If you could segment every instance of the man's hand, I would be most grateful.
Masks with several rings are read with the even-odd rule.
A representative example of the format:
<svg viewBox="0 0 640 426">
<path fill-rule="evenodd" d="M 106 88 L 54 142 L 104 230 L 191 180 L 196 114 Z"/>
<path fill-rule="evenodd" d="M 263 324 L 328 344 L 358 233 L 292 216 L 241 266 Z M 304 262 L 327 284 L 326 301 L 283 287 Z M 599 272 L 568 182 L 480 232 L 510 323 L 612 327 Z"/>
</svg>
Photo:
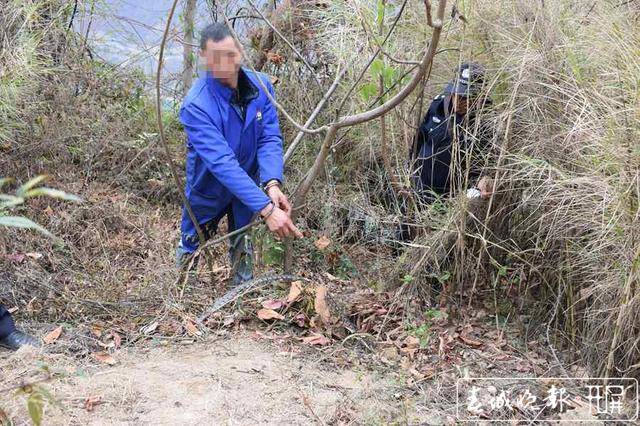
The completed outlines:
<svg viewBox="0 0 640 426">
<path fill-rule="evenodd" d="M 278 185 L 272 185 L 267 190 L 267 194 L 274 204 L 286 213 L 290 218 L 292 211 L 291 206 L 285 194 L 281 190 Z"/>
<path fill-rule="evenodd" d="M 479 181 L 477 185 L 477 186 L 481 193 L 481 198 L 484 199 L 488 199 L 493 193 L 493 179 L 487 176 L 483 176 Z"/>
<path fill-rule="evenodd" d="M 269 230 L 281 238 L 285 238 L 290 236 L 294 236 L 301 239 L 303 235 L 298 229 L 292 221 L 288 214 L 276 205 L 269 203 L 260 213 L 262 217 L 268 216 L 265 220 Z"/>
</svg>

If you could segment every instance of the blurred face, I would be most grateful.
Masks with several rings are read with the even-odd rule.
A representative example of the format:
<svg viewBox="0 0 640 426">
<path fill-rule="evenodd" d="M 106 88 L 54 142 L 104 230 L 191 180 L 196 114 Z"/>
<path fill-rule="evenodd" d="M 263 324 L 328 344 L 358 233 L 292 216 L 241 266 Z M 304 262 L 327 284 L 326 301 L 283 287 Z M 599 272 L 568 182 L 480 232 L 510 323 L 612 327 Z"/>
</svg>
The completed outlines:
<svg viewBox="0 0 640 426">
<path fill-rule="evenodd" d="M 212 73 L 214 77 L 220 80 L 225 84 L 231 87 L 235 88 L 237 85 L 238 74 L 240 67 L 242 56 L 242 48 L 236 44 L 235 40 L 231 37 L 227 37 L 217 42 L 210 39 L 207 41 L 205 49 L 201 49 L 200 54 L 205 64 L 208 71 Z"/>
<path fill-rule="evenodd" d="M 456 94 L 454 94 L 453 97 L 453 103 L 454 111 L 459 115 L 466 115 L 469 109 L 469 101 L 467 97 Z"/>
</svg>

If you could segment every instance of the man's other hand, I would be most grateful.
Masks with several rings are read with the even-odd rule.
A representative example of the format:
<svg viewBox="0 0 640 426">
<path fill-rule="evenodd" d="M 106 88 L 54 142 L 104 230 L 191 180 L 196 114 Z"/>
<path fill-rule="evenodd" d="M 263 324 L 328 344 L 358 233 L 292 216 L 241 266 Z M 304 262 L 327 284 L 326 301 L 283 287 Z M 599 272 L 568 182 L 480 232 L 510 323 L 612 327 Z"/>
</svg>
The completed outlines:
<svg viewBox="0 0 640 426">
<path fill-rule="evenodd" d="M 292 210 L 287 197 L 281 190 L 277 184 L 268 188 L 267 194 L 274 204 L 286 213 L 290 218 Z"/>
<path fill-rule="evenodd" d="M 290 236 L 294 236 L 301 239 L 304 235 L 300 232 L 286 212 L 276 205 L 269 204 L 259 213 L 263 216 L 268 215 L 265 221 L 270 231 L 282 239 Z"/>
</svg>

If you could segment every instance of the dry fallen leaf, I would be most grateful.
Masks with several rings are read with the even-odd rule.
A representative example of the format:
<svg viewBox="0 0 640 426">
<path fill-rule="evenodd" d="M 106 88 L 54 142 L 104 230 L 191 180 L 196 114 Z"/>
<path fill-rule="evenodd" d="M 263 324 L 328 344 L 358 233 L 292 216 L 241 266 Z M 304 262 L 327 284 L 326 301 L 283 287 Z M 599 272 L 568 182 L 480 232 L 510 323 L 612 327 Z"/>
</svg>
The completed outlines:
<svg viewBox="0 0 640 426">
<path fill-rule="evenodd" d="M 116 332 L 112 331 L 111 334 L 113 338 L 114 342 L 115 348 L 119 348 L 121 345 L 122 340 L 120 335 Z"/>
<path fill-rule="evenodd" d="M 194 323 L 189 320 L 185 322 L 185 328 L 187 332 L 188 335 L 193 336 L 198 336 L 202 334 Z"/>
<path fill-rule="evenodd" d="M 290 288 L 289 293 L 286 300 L 287 303 L 291 303 L 295 301 L 299 296 L 302 292 L 302 282 L 300 281 L 293 281 Z"/>
<path fill-rule="evenodd" d="M 321 334 L 315 333 L 309 336 L 303 337 L 302 336 L 301 340 L 303 343 L 311 345 L 324 345 L 328 344 L 332 341 L 331 340 Z"/>
<path fill-rule="evenodd" d="M 323 250 L 328 247 L 331 243 L 331 242 L 326 236 L 322 235 L 318 240 L 316 240 L 314 244 L 316 248 L 320 249 L 318 250 Z"/>
<path fill-rule="evenodd" d="M 90 396 L 85 399 L 84 403 L 84 407 L 87 411 L 92 412 L 96 405 L 97 405 L 101 403 L 101 396 Z"/>
<path fill-rule="evenodd" d="M 478 340 L 471 337 L 465 333 L 464 332 L 459 335 L 460 339 L 466 344 L 470 346 L 477 347 L 482 346 L 482 342 Z"/>
<path fill-rule="evenodd" d="M 26 256 L 31 258 L 35 260 L 37 260 L 43 257 L 44 256 L 40 253 L 36 252 L 28 252 L 30 253 L 26 253 Z"/>
<path fill-rule="evenodd" d="M 325 286 L 320 285 L 316 288 L 315 295 L 315 300 L 314 304 L 315 310 L 320 316 L 322 320 L 325 325 L 331 325 L 331 315 L 327 304 L 326 299 L 327 290 Z"/>
<path fill-rule="evenodd" d="M 93 335 L 98 338 L 101 338 L 102 334 L 102 328 L 101 326 L 93 325 L 95 326 L 91 326 L 90 330 Z"/>
<path fill-rule="evenodd" d="M 258 317 L 263 320 L 277 319 L 280 320 L 284 319 L 284 316 L 283 316 L 277 312 L 271 309 L 262 308 L 257 313 Z"/>
<path fill-rule="evenodd" d="M 284 305 L 284 302 L 280 300 L 274 299 L 270 299 L 263 301 L 261 304 L 263 308 L 275 310 L 281 309 Z"/>
<path fill-rule="evenodd" d="M 91 356 L 96 360 L 102 363 L 104 363 L 110 365 L 115 365 L 117 362 L 114 357 L 109 354 L 105 352 L 95 352 L 97 353 L 92 353 Z"/>
<path fill-rule="evenodd" d="M 62 326 L 58 326 L 58 327 L 46 335 L 43 339 L 43 340 L 45 344 L 50 344 L 56 341 L 60 336 L 62 332 Z"/>
</svg>

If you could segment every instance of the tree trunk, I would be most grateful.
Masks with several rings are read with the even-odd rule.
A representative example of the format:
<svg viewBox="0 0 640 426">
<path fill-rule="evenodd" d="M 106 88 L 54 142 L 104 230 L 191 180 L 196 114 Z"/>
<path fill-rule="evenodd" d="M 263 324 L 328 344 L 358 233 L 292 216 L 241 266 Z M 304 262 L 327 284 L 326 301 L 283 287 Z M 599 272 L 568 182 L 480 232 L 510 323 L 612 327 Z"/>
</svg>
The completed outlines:
<svg viewBox="0 0 640 426">
<path fill-rule="evenodd" d="M 183 12 L 184 20 L 184 33 L 183 56 L 183 60 L 184 66 L 182 75 L 183 91 L 183 95 L 186 95 L 190 88 L 193 81 L 195 60 L 194 49 L 194 34 L 195 30 L 194 25 L 194 17 L 198 0 L 185 0 Z"/>
</svg>

